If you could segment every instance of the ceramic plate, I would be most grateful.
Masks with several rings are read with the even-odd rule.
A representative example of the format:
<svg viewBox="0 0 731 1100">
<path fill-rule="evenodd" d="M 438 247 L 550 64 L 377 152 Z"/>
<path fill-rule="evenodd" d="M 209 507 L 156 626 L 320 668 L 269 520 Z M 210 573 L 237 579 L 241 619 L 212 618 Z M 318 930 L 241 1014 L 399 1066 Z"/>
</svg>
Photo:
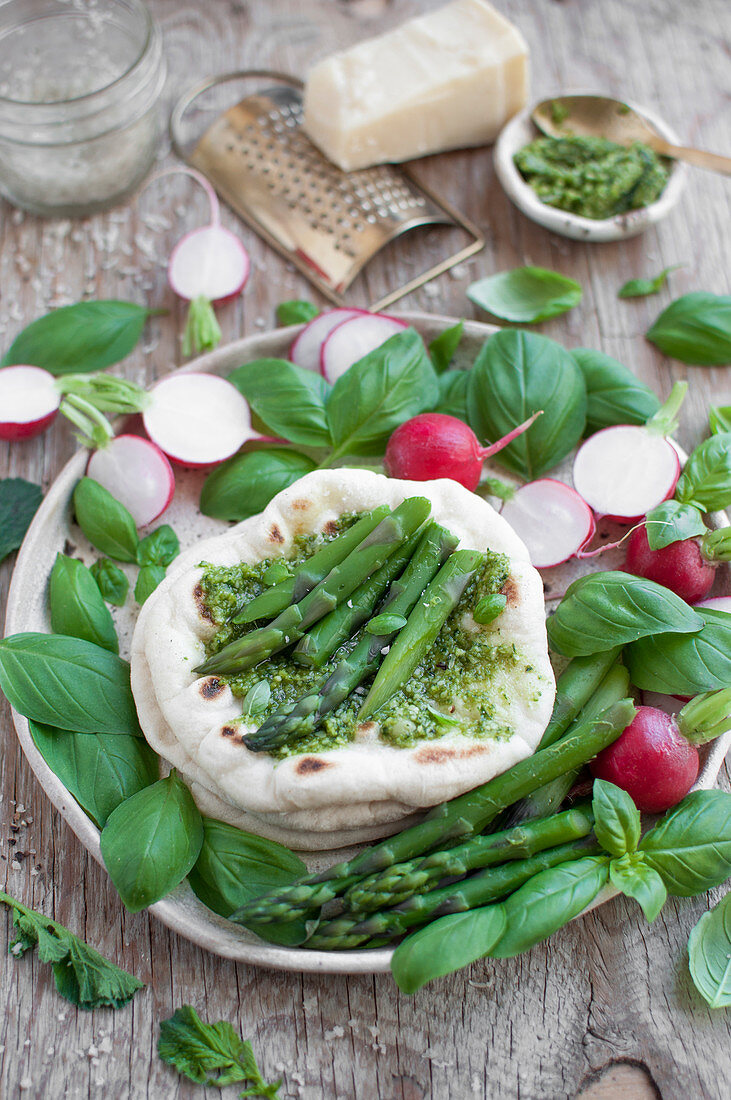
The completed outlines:
<svg viewBox="0 0 731 1100">
<path fill-rule="evenodd" d="M 212 913 L 196 897 L 185 882 L 165 899 L 151 906 L 151 912 L 166 925 L 198 945 L 220 955 L 253 964 L 301 972 L 361 973 L 388 971 L 392 951 L 386 948 L 345 952 L 327 952 L 281 947 L 264 943 L 247 930 Z M 20 550 L 8 597 L 6 633 L 50 630 L 45 583 L 38 580 L 49 576 L 57 551 L 64 551 L 90 563 L 98 556 L 71 521 L 71 496 L 77 480 L 83 475 L 87 459 L 86 451 L 77 453 L 64 467 L 43 501 Z M 21 746 L 43 789 L 95 860 L 101 863 L 98 830 L 48 766 L 31 740 L 27 720 L 13 711 L 13 718 Z M 197 506 L 205 473 L 176 470 L 176 494 L 162 521 L 172 524 L 184 549 L 203 538 L 228 530 L 230 525 L 201 515 Z M 298 328 L 293 327 L 242 339 L 199 359 L 184 368 L 226 375 L 242 363 L 261 357 L 285 357 Z M 581 563 L 572 562 L 543 573 L 548 601 L 559 598 L 572 579 L 588 569 L 614 568 L 620 563 L 621 553 L 609 552 L 606 556 Z M 468 321 L 459 354 L 465 366 L 471 363 L 485 338 L 497 330 L 492 326 Z M 705 760 L 698 786 L 713 786 L 731 737 L 731 732 L 713 744 Z M 130 597 L 125 608 L 111 608 L 120 640 L 120 654 L 127 655 L 137 607 Z M 456 319 L 405 313 L 399 315 L 416 327 L 428 342 Z M 355 849 L 339 849 L 337 855 L 331 852 L 303 853 L 303 857 L 312 870 L 346 857 Z M 601 535 L 610 540 L 617 533 L 600 523 Z M 496 468 L 495 472 L 504 478 L 505 472 Z M 135 568 L 123 566 L 133 576 Z"/>
</svg>

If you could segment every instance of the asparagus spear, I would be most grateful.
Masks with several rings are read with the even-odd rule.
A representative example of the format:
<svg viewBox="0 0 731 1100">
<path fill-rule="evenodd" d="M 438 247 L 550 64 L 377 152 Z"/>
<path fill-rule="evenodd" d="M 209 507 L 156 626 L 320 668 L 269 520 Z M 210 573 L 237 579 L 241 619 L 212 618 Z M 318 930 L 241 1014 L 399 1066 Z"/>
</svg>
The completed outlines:
<svg viewBox="0 0 731 1100">
<path fill-rule="evenodd" d="M 295 702 L 293 706 L 275 712 L 253 733 L 246 735 L 244 742 L 251 751 L 269 751 L 300 738 L 313 730 L 379 666 L 383 651 L 395 635 L 372 635 L 365 632 L 349 655 L 343 658 L 323 684 Z M 435 523 L 431 523 L 425 530 L 409 563 L 402 575 L 392 583 L 382 609 L 394 614 L 408 614 L 441 565 L 453 551 L 458 541 L 450 532 Z"/>
<path fill-rule="evenodd" d="M 363 581 L 379 568 L 427 519 L 431 506 L 427 498 L 413 497 L 405 500 L 391 513 L 379 522 L 375 528 L 298 603 L 291 604 L 267 626 L 257 629 L 230 643 L 194 671 L 202 674 L 235 675 L 261 662 L 303 636 L 309 628 L 351 595 Z"/>
<path fill-rule="evenodd" d="M 394 579 L 402 572 L 412 557 L 419 540 L 418 532 L 392 555 L 379 569 L 354 592 L 349 600 L 341 604 L 312 627 L 297 644 L 292 655 L 296 663 L 310 667 L 321 667 L 344 642 L 355 634 L 359 627 L 370 618 L 378 602 Z"/>
<path fill-rule="evenodd" d="M 479 551 L 466 549 L 456 551 L 446 562 L 421 597 L 382 663 L 358 716 L 362 720 L 369 717 L 398 692 L 431 647 L 449 615 L 458 603 L 470 579 L 485 560 L 485 555 Z"/>
<path fill-rule="evenodd" d="M 621 646 L 605 652 L 577 657 L 571 660 L 557 681 L 557 691 L 551 718 L 538 745 L 539 750 L 549 746 L 562 736 L 594 694 L 602 681 L 615 663 L 621 651 Z"/>
<path fill-rule="evenodd" d="M 231 621 L 237 625 L 251 623 L 258 619 L 272 619 L 292 603 L 297 603 L 310 591 L 364 539 L 390 511 L 389 505 L 383 505 L 366 513 L 350 528 L 326 544 L 314 554 L 293 569 L 291 576 L 263 592 L 238 610 Z"/>
<path fill-rule="evenodd" d="M 510 894 L 534 875 L 550 867 L 597 853 L 601 850 L 594 836 L 589 834 L 580 839 L 540 852 L 528 858 L 487 869 L 461 882 L 413 896 L 396 908 L 373 914 L 361 921 L 347 917 L 337 918 L 322 923 L 304 945 L 312 949 L 339 950 L 359 947 L 374 936 L 391 939 L 441 916 L 477 908 Z"/>
<path fill-rule="evenodd" d="M 538 852 L 587 835 L 593 826 L 593 816 L 590 806 L 578 806 L 548 818 L 530 821 L 524 825 L 474 838 L 460 845 L 393 866 L 385 871 L 358 881 L 345 894 L 343 899 L 347 910 L 354 916 L 401 904 L 408 898 L 447 877 L 462 876 L 473 870 L 512 860 L 530 857 Z"/>
<path fill-rule="evenodd" d="M 568 771 L 586 763 L 619 737 L 637 713 L 631 699 L 624 699 L 608 708 L 596 720 L 579 723 L 553 745 L 516 764 L 505 772 L 471 791 L 433 809 L 422 822 L 363 850 L 350 861 L 337 864 L 316 875 L 308 876 L 294 886 L 262 896 L 241 907 L 229 918 L 247 926 L 292 920 L 320 906 L 328 892 L 321 887 L 330 882 L 329 900 L 352 884 L 352 876 L 361 877 L 447 845 L 449 841 L 473 836 L 482 832 L 502 809 Z"/>
</svg>

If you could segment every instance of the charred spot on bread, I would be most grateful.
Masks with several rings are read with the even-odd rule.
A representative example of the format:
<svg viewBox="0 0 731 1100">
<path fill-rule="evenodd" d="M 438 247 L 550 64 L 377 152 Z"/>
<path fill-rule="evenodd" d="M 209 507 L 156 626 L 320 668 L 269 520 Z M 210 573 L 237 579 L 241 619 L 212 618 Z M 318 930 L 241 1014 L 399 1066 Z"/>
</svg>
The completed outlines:
<svg viewBox="0 0 731 1100">
<path fill-rule="evenodd" d="M 329 762 L 325 761 L 313 756 L 306 756 L 297 764 L 295 769 L 298 774 L 303 775 L 313 774 L 323 770 L 331 766 Z"/>
<path fill-rule="evenodd" d="M 464 748 L 458 748 L 454 746 L 439 747 L 435 745 L 424 746 L 414 753 L 413 758 L 418 764 L 442 764 L 455 759 L 464 759 L 491 752 L 491 747 L 487 744 L 473 744 Z"/>
<path fill-rule="evenodd" d="M 214 619 L 212 614 L 205 601 L 202 585 L 198 582 L 194 587 L 193 592 L 194 599 L 199 615 L 208 622 L 214 623 Z"/>
<path fill-rule="evenodd" d="M 502 588 L 501 591 L 506 597 L 508 606 L 515 607 L 520 601 L 520 592 L 519 587 L 515 580 L 512 576 L 509 576 Z"/>
<path fill-rule="evenodd" d="M 297 511 L 305 511 L 309 509 L 312 503 L 306 499 L 298 499 L 293 501 L 291 505 L 292 510 Z"/>
<path fill-rule="evenodd" d="M 339 528 L 337 520 L 330 520 L 325 523 L 323 529 L 323 533 L 328 536 L 335 537 L 339 532 Z"/>
<path fill-rule="evenodd" d="M 268 537 L 270 542 L 280 545 L 285 542 L 284 536 L 276 523 L 273 523 L 270 529 Z"/>
<path fill-rule="evenodd" d="M 230 737 L 234 737 L 236 733 L 236 729 L 229 725 L 222 727 L 221 732 L 222 736 L 227 738 Z"/>
<path fill-rule="evenodd" d="M 225 690 L 225 685 L 219 678 L 211 676 L 202 681 L 199 689 L 202 697 L 207 700 L 215 698 Z"/>
</svg>

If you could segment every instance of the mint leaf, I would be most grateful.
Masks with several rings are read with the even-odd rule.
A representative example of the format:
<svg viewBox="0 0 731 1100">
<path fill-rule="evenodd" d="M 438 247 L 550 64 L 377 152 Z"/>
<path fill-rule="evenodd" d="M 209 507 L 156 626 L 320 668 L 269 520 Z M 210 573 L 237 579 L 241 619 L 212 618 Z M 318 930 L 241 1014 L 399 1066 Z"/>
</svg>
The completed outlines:
<svg viewBox="0 0 731 1100">
<path fill-rule="evenodd" d="M 198 1084 L 214 1085 L 220 1088 L 232 1083 L 248 1082 L 250 1086 L 240 1096 L 259 1096 L 274 1100 L 278 1100 L 281 1080 L 268 1084 L 264 1080 L 256 1062 L 250 1042 L 241 1039 L 229 1022 L 225 1021 L 209 1024 L 202 1021 L 192 1006 L 184 1005 L 170 1018 L 161 1022 L 158 1043 L 158 1053 L 161 1059 Z"/>
<path fill-rule="evenodd" d="M 12 552 L 20 547 L 27 530 L 42 500 L 42 491 L 40 486 L 20 478 L 7 478 L 0 481 L 0 562 Z"/>
</svg>

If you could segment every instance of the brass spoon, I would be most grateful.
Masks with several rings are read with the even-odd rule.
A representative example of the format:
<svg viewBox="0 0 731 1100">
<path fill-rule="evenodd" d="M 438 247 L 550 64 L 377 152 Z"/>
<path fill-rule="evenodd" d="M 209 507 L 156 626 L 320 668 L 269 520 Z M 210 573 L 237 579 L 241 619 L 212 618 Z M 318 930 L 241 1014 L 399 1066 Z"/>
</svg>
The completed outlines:
<svg viewBox="0 0 731 1100">
<path fill-rule="evenodd" d="M 626 104 L 616 99 L 595 95 L 568 95 L 552 97 L 539 103 L 532 111 L 531 118 L 540 131 L 551 137 L 564 137 L 569 134 L 585 137 L 604 137 L 620 145 L 628 146 L 637 141 L 644 143 L 660 155 L 688 162 L 694 165 L 731 176 L 731 158 L 689 147 L 675 145 L 660 136 L 647 120 Z"/>
</svg>

